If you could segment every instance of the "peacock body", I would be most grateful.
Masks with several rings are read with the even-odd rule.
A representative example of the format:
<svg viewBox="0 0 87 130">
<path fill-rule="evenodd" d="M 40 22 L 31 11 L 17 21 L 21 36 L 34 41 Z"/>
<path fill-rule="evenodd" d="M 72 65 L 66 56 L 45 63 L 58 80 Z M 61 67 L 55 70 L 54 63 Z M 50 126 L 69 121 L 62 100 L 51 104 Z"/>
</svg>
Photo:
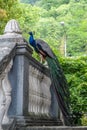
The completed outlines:
<svg viewBox="0 0 87 130">
<path fill-rule="evenodd" d="M 40 39 L 36 39 L 36 40 L 34 39 L 33 34 L 32 32 L 28 33 L 30 34 L 29 41 L 30 45 L 33 47 L 35 51 L 45 57 L 46 60 L 48 64 L 50 70 L 50 74 L 54 89 L 57 99 L 58 103 L 64 118 L 65 124 L 66 125 L 72 125 L 71 116 L 69 100 L 70 99 L 69 90 L 66 79 L 64 75 L 63 71 L 57 58 L 49 46 L 46 42 Z"/>
</svg>

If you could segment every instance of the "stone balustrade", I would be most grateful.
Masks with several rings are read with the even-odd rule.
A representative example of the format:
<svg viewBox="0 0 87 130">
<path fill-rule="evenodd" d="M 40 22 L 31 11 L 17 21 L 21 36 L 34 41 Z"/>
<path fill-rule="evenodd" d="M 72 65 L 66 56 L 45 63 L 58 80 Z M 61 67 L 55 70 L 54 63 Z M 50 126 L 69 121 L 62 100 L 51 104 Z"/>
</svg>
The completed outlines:
<svg viewBox="0 0 87 130">
<path fill-rule="evenodd" d="M 16 118 L 20 117 L 23 119 L 26 117 L 30 118 L 30 115 L 37 116 L 42 115 L 42 119 L 44 115 L 50 117 L 59 118 L 58 110 L 58 106 L 55 95 L 53 94 L 52 85 L 48 68 L 47 68 L 37 61 L 32 57 L 32 50 L 29 46 L 27 41 L 23 38 L 18 24 L 16 20 L 10 20 L 7 24 L 5 28 L 4 34 L 0 36 L 0 130 L 2 130 L 2 124 L 8 124 L 10 120 L 10 118 Z"/>
</svg>

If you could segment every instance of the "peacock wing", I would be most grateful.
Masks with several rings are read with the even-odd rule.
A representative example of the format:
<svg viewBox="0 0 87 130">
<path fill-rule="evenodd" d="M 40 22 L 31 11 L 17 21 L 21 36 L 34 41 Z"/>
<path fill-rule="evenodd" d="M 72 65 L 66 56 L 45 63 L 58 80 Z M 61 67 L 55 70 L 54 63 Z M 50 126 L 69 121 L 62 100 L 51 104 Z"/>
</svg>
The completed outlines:
<svg viewBox="0 0 87 130">
<path fill-rule="evenodd" d="M 54 58 L 55 57 L 51 49 L 48 44 L 44 41 L 40 39 L 36 39 L 36 44 L 41 46 L 42 50 L 48 54 L 51 58 Z"/>
</svg>

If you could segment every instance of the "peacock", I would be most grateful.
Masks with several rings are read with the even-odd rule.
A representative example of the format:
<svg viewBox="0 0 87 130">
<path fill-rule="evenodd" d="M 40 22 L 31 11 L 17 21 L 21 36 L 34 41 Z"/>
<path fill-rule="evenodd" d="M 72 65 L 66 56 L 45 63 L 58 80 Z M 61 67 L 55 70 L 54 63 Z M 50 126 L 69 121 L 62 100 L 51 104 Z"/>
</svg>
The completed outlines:
<svg viewBox="0 0 87 130">
<path fill-rule="evenodd" d="M 33 33 L 31 32 L 29 32 L 29 44 L 33 47 L 36 52 L 42 56 L 42 59 L 45 59 L 47 61 L 50 72 L 50 75 L 53 85 L 54 88 L 53 88 L 57 98 L 58 103 L 62 113 L 64 119 L 65 125 L 72 125 L 71 115 L 70 106 L 70 96 L 69 89 L 66 78 L 65 77 L 62 69 L 59 62 L 57 57 L 56 56 L 53 52 L 52 50 L 46 42 L 40 39 L 34 39 Z"/>
</svg>

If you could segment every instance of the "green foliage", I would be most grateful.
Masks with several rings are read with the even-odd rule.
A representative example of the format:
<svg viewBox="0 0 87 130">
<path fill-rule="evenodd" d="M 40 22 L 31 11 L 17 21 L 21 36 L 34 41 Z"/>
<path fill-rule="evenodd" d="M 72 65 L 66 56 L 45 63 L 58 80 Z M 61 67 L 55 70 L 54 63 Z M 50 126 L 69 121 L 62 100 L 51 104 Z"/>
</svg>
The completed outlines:
<svg viewBox="0 0 87 130">
<path fill-rule="evenodd" d="M 84 114 L 81 119 L 81 122 L 83 126 L 87 126 L 87 115 L 85 114 Z"/>
<path fill-rule="evenodd" d="M 13 18 L 17 20 L 18 20 L 23 32 L 23 36 L 27 38 L 25 39 L 28 39 L 28 36 L 27 31 L 28 31 L 32 30 L 36 32 L 36 36 L 40 38 L 43 38 L 43 40 L 47 41 L 49 45 L 53 48 L 53 50 L 59 53 L 60 51 L 63 56 L 64 53 L 64 40 L 65 32 L 66 30 L 66 34 L 67 40 L 66 38 L 67 50 L 67 56 L 71 56 L 84 55 L 84 52 L 86 56 L 87 54 L 87 29 L 86 25 L 87 21 L 87 4 L 86 0 L 79 0 L 81 1 L 75 0 L 51 0 L 25 0 L 21 0 L 21 2 L 24 2 L 29 4 L 24 4 L 18 3 L 18 0 L 6 0 L 8 1 L 1 0 L 0 3 L 0 33 L 3 33 L 4 27 L 8 20 L 13 19 Z M 63 21 L 65 22 L 64 26 L 61 26 L 60 22 Z"/>
<path fill-rule="evenodd" d="M 54 40 L 54 44 L 58 44 L 57 45 L 59 49 L 59 44 L 60 46 L 65 43 L 63 38 L 65 33 L 64 34 L 64 29 L 66 30 L 67 42 L 66 40 L 67 46 L 67 55 L 75 56 L 79 55 L 83 55 L 85 51 L 85 54 L 87 54 L 87 37 L 86 29 L 87 31 L 86 25 L 87 17 L 87 9 L 86 2 L 83 1 L 85 0 L 79 1 L 70 1 L 66 2 L 65 0 L 61 2 L 62 1 L 57 1 L 53 2 L 53 0 L 48 1 L 44 0 L 41 0 L 40 2 L 40 6 L 41 6 L 46 10 L 41 14 L 43 22 L 47 19 L 54 18 L 53 24 L 57 26 L 54 26 L 54 27 L 55 33 L 51 27 L 50 29 L 49 26 L 45 29 L 45 27 L 46 26 L 42 26 L 42 30 L 44 29 L 44 30 L 48 30 L 52 32 L 50 36 L 52 40 L 53 42 Z M 65 22 L 65 26 L 62 27 L 60 24 L 61 21 L 63 21 Z M 44 36 L 43 32 L 39 30 L 41 36 L 45 37 L 45 34 Z M 58 37 L 57 42 L 55 42 L 55 38 L 56 37 L 57 37 Z M 46 33 L 46 36 L 49 37 L 49 33 Z M 54 38 L 53 35 L 54 37 L 53 32 L 54 33 L 56 34 Z M 39 21 L 38 24 L 40 24 Z M 43 18 L 44 16 L 44 20 Z M 50 11 L 47 11 L 48 10 Z M 58 24 L 55 24 L 56 23 Z"/>
<path fill-rule="evenodd" d="M 87 57 L 85 56 L 83 57 L 79 57 L 75 58 L 75 57 L 63 59 L 64 58 L 60 58 L 60 61 L 62 66 L 67 79 L 70 90 L 71 106 L 72 113 L 76 116 L 74 119 L 75 122 L 73 123 L 81 125 L 82 120 L 83 120 L 84 120 L 82 116 L 83 114 L 84 113 L 86 113 L 87 111 Z M 82 123 L 83 125 L 85 124 L 83 123 Z M 82 119 L 80 118 L 82 117 Z"/>
<path fill-rule="evenodd" d="M 56 7 L 56 8 L 60 6 L 62 4 L 68 4 L 70 0 L 61 0 L 63 1 L 60 0 L 56 1 L 58 0 L 53 1 L 55 0 L 41 0 L 38 2 L 38 6 L 42 6 L 44 9 L 49 10 L 52 8 L 50 7 Z"/>
<path fill-rule="evenodd" d="M 21 9 L 19 5 L 17 0 L 5 0 L 7 1 L 3 0 L 0 0 L 0 33 L 1 35 L 4 31 L 4 28 L 6 24 L 8 21 L 8 20 L 12 19 L 16 19 L 20 17 L 21 11 Z"/>
</svg>

